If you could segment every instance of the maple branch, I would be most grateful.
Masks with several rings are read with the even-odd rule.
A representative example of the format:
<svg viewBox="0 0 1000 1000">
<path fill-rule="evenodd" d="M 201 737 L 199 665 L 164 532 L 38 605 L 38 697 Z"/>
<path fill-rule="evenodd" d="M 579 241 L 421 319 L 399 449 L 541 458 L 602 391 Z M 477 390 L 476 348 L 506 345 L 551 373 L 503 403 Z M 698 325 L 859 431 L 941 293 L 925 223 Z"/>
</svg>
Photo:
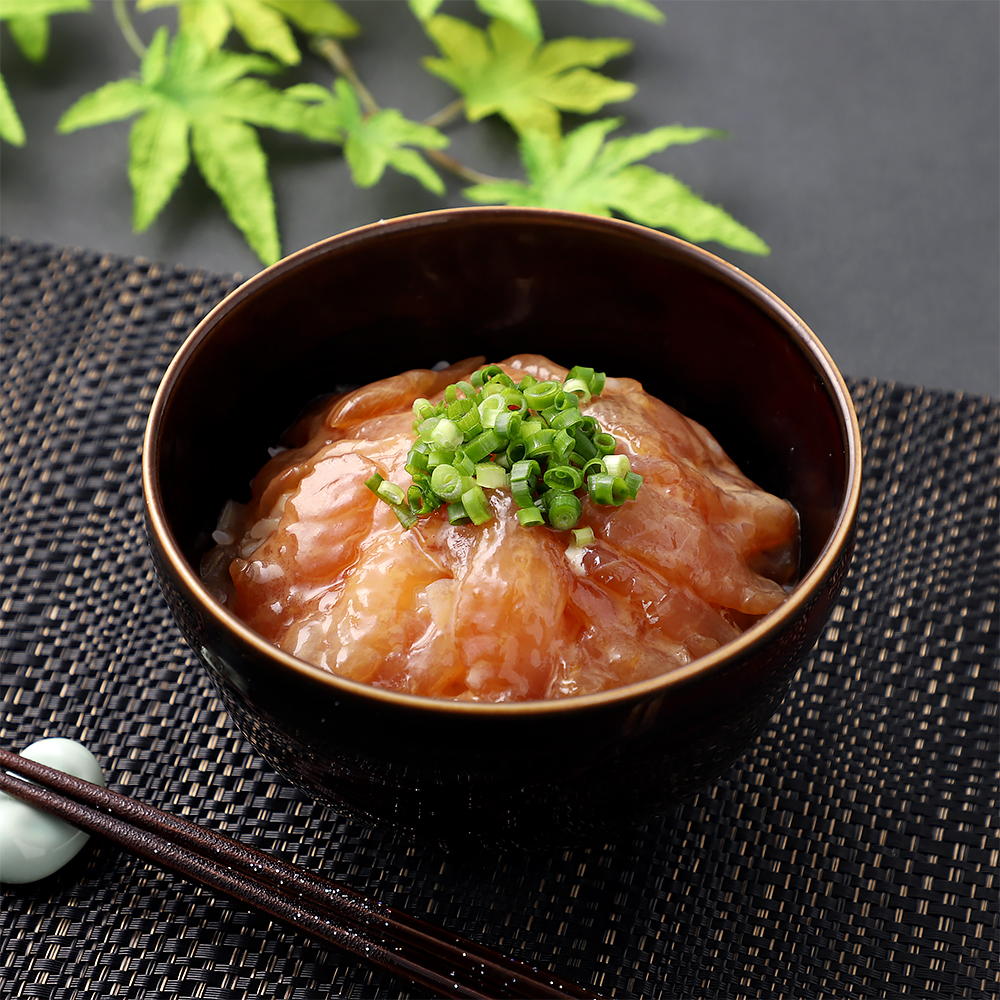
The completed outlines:
<svg viewBox="0 0 1000 1000">
<path fill-rule="evenodd" d="M 367 114 L 374 114 L 382 109 L 361 80 L 350 58 L 337 40 L 327 37 L 314 39 L 313 47 L 335 70 L 345 77 L 355 90 Z M 423 155 L 443 169 L 470 183 L 479 184 L 497 182 L 498 178 L 482 173 L 462 163 L 455 158 L 437 149 L 422 148 Z M 457 99 L 422 123 L 436 128 L 440 124 L 447 124 L 459 116 L 464 106 L 463 99 Z"/>
<path fill-rule="evenodd" d="M 129 16 L 125 0 L 113 0 L 113 10 L 116 21 L 126 41 L 138 58 L 142 60 L 146 54 L 147 48 L 137 34 Z"/>
<path fill-rule="evenodd" d="M 458 98 L 423 121 L 422 124 L 439 129 L 443 128 L 460 116 L 464 109 L 465 105 L 464 99 Z"/>
<path fill-rule="evenodd" d="M 349 57 L 337 40 L 331 37 L 323 37 L 315 40 L 313 44 L 316 51 L 325 58 L 334 69 L 342 75 L 351 83 L 367 113 L 372 114 L 379 112 L 380 107 L 359 77 Z"/>
<path fill-rule="evenodd" d="M 427 158 L 458 177 L 473 184 L 494 183 L 502 179 L 478 171 L 473 168 L 467 166 L 455 158 L 437 149 L 422 148 L 422 151 Z"/>
</svg>

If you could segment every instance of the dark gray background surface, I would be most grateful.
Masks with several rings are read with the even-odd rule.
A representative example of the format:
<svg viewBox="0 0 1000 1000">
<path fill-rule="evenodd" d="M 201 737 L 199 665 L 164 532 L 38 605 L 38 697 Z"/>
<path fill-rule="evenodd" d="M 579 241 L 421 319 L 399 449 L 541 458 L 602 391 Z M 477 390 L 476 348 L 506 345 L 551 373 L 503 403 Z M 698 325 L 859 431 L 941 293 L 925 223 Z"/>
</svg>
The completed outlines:
<svg viewBox="0 0 1000 1000">
<path fill-rule="evenodd" d="M 1000 392 L 1000 7 L 994 0 L 785 0 L 695 0 L 661 3 L 669 19 L 661 27 L 571 0 L 543 0 L 540 7 L 546 35 L 635 38 L 634 53 L 609 65 L 609 75 L 639 84 L 637 97 L 601 113 L 625 115 L 627 133 L 673 123 L 724 128 L 731 138 L 664 151 L 648 161 L 724 207 L 770 243 L 773 255 L 762 259 L 707 244 L 782 296 L 818 334 L 846 374 L 984 394 Z M 50 52 L 41 69 L 28 65 L 3 31 L 2 70 L 30 137 L 24 149 L 3 145 L 0 163 L 0 227 L 6 235 L 248 276 L 261 267 L 193 168 L 159 220 L 145 234 L 133 234 L 126 164 L 129 121 L 57 137 L 53 127 L 64 110 L 83 93 L 135 71 L 138 63 L 115 26 L 110 0 L 97 0 L 94 13 L 54 16 Z M 351 227 L 410 212 L 467 204 L 459 182 L 450 180 L 443 200 L 394 173 L 369 192 L 353 187 L 339 150 L 264 131 L 285 253 Z M 455 93 L 419 68 L 418 56 L 434 53 L 401 0 L 344 2 L 365 32 L 347 47 L 378 101 L 419 120 L 450 101 Z M 451 128 L 452 154 L 487 172 L 516 178 L 521 172 L 507 127 L 494 121 Z M 172 13 L 135 15 L 143 39 Z M 444 10 L 478 20 L 471 4 L 448 3 Z M 318 63 L 303 74 L 327 83 L 330 75 Z"/>
</svg>

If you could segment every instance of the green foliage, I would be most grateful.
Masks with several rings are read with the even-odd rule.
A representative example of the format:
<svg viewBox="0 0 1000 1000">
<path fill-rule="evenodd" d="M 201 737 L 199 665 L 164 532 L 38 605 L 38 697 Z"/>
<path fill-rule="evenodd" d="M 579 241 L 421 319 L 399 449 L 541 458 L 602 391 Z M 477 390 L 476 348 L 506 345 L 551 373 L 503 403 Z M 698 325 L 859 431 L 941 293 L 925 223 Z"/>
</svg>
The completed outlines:
<svg viewBox="0 0 1000 1000">
<path fill-rule="evenodd" d="M 543 39 L 542 29 L 533 0 L 476 0 L 476 4 L 480 11 L 488 17 L 504 21 L 537 44 L 541 43 Z M 443 0 L 409 0 L 412 11 L 419 20 L 426 24 L 436 15 Z"/>
<path fill-rule="evenodd" d="M 77 11 L 88 11 L 91 7 L 91 0 L 1 0 L 0 5 L 0 20 L 5 22 L 17 47 L 26 58 L 38 65 L 43 61 L 47 52 L 49 39 L 49 19 L 51 15 Z M 0 74 L 0 138 L 16 146 L 22 146 L 26 141 L 26 133 L 3 77 Z"/>
<path fill-rule="evenodd" d="M 602 6 L 612 8 L 624 13 L 658 24 L 663 23 L 666 19 L 664 13 L 647 0 L 584 0 L 594 6 Z"/>
<path fill-rule="evenodd" d="M 610 79 L 585 67 L 595 67 L 630 51 L 633 45 L 625 39 L 596 39 L 566 38 L 539 45 L 506 20 L 492 20 L 486 33 L 462 20 L 439 14 L 425 23 L 425 28 L 445 58 L 423 60 L 426 69 L 455 87 L 463 97 L 467 118 L 474 122 L 497 112 L 519 132 L 540 131 L 557 137 L 560 127 L 559 110 L 588 114 L 597 111 L 607 103 L 626 100 L 635 94 L 635 85 Z"/>
<path fill-rule="evenodd" d="M 314 103 L 299 130 L 312 138 L 342 144 L 355 183 L 362 188 L 372 187 L 380 180 L 387 166 L 391 166 L 400 173 L 414 177 L 426 188 L 436 194 L 444 194 L 445 188 L 443 180 L 413 147 L 426 150 L 443 148 L 448 145 L 448 138 L 433 127 L 407 120 L 396 109 L 382 109 L 369 114 L 363 113 L 357 94 L 349 82 L 341 77 L 336 80 L 332 92 L 318 85 L 305 84 L 290 88 L 287 94 Z"/>
<path fill-rule="evenodd" d="M 253 126 L 265 126 L 288 131 L 300 131 L 304 108 L 300 101 L 247 74 L 251 72 L 274 73 L 279 67 L 266 57 L 210 49 L 201 34 L 182 29 L 169 44 L 166 28 L 158 30 L 143 60 L 140 80 L 130 78 L 110 83 L 81 98 L 62 117 L 56 129 L 64 133 L 142 114 L 130 132 L 129 176 L 134 193 L 133 226 L 140 232 L 153 223 L 179 184 L 193 151 L 197 166 L 251 246 L 265 264 L 280 258 L 280 247 L 266 159 Z"/>
<path fill-rule="evenodd" d="M 13 38 L 18 47 L 27 58 L 36 63 L 40 63 L 46 55 L 49 37 L 49 28 L 48 19 L 51 15 L 77 11 L 85 11 L 91 8 L 91 0 L 4 0 L 0 5 L 0 19 L 6 22 Z"/>
<path fill-rule="evenodd" d="M 612 217 L 614 211 L 646 226 L 669 228 L 692 242 L 714 240 L 748 253 L 768 254 L 767 244 L 718 207 L 704 201 L 675 178 L 637 162 L 672 145 L 685 144 L 725 135 L 717 130 L 679 126 L 665 126 L 640 135 L 605 141 L 606 135 L 621 125 L 621 118 L 589 122 L 563 137 L 528 131 L 521 135 L 521 155 L 528 177 L 528 184 L 507 179 L 466 188 L 465 196 L 479 203 L 545 207 Z"/>
<path fill-rule="evenodd" d="M 26 140 L 25 130 L 2 76 L 0 76 L 0 138 L 16 146 L 23 146 Z"/>
<path fill-rule="evenodd" d="M 562 114 L 588 116 L 634 95 L 636 86 L 596 71 L 633 48 L 627 39 L 546 38 L 534 0 L 475 0 L 485 28 L 441 12 L 442 0 L 408 0 L 407 6 L 439 53 L 421 60 L 426 70 L 458 91 L 453 105 L 423 123 L 409 120 L 400 109 L 381 107 L 361 81 L 341 42 L 358 34 L 362 27 L 333 0 L 135 0 L 133 11 L 177 8 L 177 30 L 159 29 L 146 48 L 135 31 L 126 0 L 113 0 L 117 22 L 139 58 L 138 73 L 82 96 L 58 121 L 60 134 L 135 117 L 129 136 L 128 173 L 133 193 L 133 226 L 140 232 L 156 222 L 193 161 L 255 253 L 267 265 L 282 255 L 267 160 L 258 129 L 275 129 L 340 149 L 356 186 L 370 188 L 391 168 L 441 196 L 447 192 L 440 168 L 472 183 L 462 193 L 472 202 L 551 207 L 607 216 L 617 215 L 700 242 L 713 241 L 747 253 L 769 253 L 766 243 L 720 208 L 702 199 L 676 178 L 640 161 L 674 146 L 723 136 L 715 129 L 670 125 L 639 134 L 609 138 L 623 123 L 622 117 L 587 121 L 563 134 Z M 440 130 L 460 114 L 472 123 L 496 115 L 511 127 L 525 172 L 524 180 L 491 177 L 443 154 L 449 138 Z M 50 14 L 91 9 L 90 0 L 0 0 L 0 12 L 22 54 L 37 63 L 47 51 Z M 330 86 L 302 83 L 283 90 L 260 77 L 274 77 L 308 57 L 322 57 L 335 73 Z M 0 76 L 0 138 L 14 145 L 24 145 L 26 132 Z M 665 20 L 661 10 L 647 0 L 585 0 L 656 24 Z"/>
<path fill-rule="evenodd" d="M 180 30 L 200 35 L 211 48 L 221 48 L 234 28 L 248 47 L 256 51 L 269 53 L 286 65 L 295 65 L 301 61 L 301 53 L 293 33 L 293 26 L 308 34 L 345 38 L 353 37 L 359 33 L 360 25 L 332 0 L 138 0 L 136 9 L 143 11 L 169 6 L 177 6 Z"/>
</svg>

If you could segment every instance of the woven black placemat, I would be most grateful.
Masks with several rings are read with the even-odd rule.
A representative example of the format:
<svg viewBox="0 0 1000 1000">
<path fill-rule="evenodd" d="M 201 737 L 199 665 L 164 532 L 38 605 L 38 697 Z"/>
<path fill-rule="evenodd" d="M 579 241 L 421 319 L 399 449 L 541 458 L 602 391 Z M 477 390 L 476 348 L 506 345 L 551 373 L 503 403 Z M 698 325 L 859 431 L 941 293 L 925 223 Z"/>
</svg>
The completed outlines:
<svg viewBox="0 0 1000 1000">
<path fill-rule="evenodd" d="M 743 761 L 689 804 L 620 842 L 548 856 L 463 857 L 395 840 L 322 807 L 269 771 L 229 722 L 204 673 L 179 637 L 152 578 L 141 523 L 140 446 L 147 409 L 166 364 L 194 323 L 235 285 L 235 279 L 7 239 L 1 244 L 3 317 L 0 478 L 0 649 L 4 702 L 1 743 L 16 749 L 49 734 L 79 739 L 98 754 L 114 786 L 342 880 L 348 885 L 621 998 L 1000 997 L 997 942 L 998 882 L 997 598 L 998 406 L 989 399 L 868 381 L 852 381 L 867 450 L 857 555 L 832 620 L 773 722 Z M 387 976 L 95 840 L 70 866 L 41 883 L 4 888 L 0 995 L 14 997 L 396 998 L 421 995 Z"/>
</svg>

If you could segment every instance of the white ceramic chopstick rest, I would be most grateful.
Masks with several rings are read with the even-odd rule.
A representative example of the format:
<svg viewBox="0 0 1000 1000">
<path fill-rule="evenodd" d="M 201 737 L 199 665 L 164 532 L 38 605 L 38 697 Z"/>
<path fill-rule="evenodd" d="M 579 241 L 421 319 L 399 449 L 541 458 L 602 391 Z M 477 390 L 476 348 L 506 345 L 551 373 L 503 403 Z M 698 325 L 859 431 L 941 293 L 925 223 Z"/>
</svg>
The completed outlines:
<svg viewBox="0 0 1000 1000">
<path fill-rule="evenodd" d="M 0 882 L 20 884 L 36 881 L 51 875 L 71 860 L 88 841 L 89 835 L 64 821 L 49 815 L 0 791 Z M 97 760 L 87 748 L 76 742 L 65 738 L 47 738 L 33 743 L 21 751 L 21 756 L 57 769 L 101 786 L 105 786 L 105 779 Z"/>
</svg>

